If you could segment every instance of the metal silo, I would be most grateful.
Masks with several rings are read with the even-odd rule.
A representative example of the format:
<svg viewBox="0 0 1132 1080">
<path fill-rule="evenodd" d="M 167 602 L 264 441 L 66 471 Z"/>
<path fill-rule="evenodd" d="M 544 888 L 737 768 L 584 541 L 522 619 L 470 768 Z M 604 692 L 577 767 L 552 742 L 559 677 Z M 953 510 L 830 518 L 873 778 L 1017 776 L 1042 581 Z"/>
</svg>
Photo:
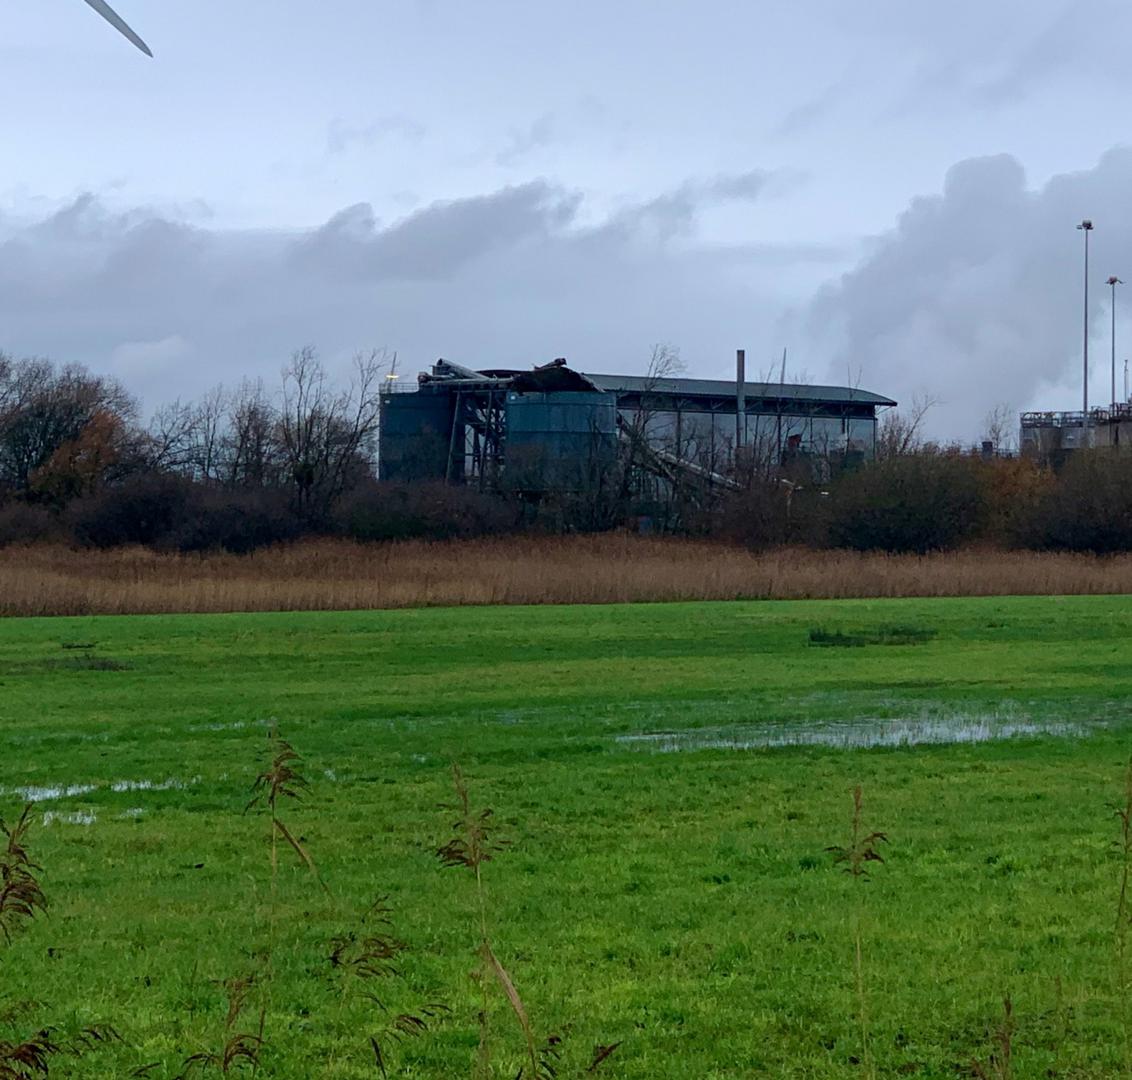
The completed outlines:
<svg viewBox="0 0 1132 1080">
<path fill-rule="evenodd" d="M 454 396 L 446 391 L 435 392 L 390 393 L 382 399 L 379 441 L 379 474 L 382 480 L 406 482 L 420 480 L 443 480 L 450 475 L 449 461 L 452 441 L 455 404 Z M 463 430 L 457 432 L 459 453 L 456 463 L 462 476 L 463 462 Z"/>
<path fill-rule="evenodd" d="M 520 490 L 587 490 L 599 485 L 602 473 L 615 461 L 617 436 L 615 396 L 599 391 L 521 392 L 511 391 L 506 396 L 506 482 L 509 487 Z"/>
</svg>

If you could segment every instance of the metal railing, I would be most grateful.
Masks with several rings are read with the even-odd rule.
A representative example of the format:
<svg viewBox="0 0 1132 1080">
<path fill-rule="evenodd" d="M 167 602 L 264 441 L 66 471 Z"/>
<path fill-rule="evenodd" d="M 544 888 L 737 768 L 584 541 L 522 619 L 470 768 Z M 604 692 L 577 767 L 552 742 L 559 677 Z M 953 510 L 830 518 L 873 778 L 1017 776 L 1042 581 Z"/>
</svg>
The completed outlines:
<svg viewBox="0 0 1132 1080">
<path fill-rule="evenodd" d="M 1050 411 L 1042 412 L 1034 411 L 1022 413 L 1020 419 L 1022 428 L 1054 428 L 1083 427 L 1084 412 L 1078 411 Z M 1132 420 L 1132 403 L 1118 403 L 1114 405 L 1090 409 L 1088 415 L 1089 426 L 1128 420 Z"/>
</svg>

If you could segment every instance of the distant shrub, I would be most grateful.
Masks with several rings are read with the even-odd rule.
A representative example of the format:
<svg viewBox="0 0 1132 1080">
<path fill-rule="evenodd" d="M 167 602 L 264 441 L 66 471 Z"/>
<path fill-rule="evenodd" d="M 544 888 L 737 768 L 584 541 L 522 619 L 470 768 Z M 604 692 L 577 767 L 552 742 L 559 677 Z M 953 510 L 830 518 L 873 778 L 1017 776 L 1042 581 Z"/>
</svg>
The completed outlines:
<svg viewBox="0 0 1132 1080">
<path fill-rule="evenodd" d="M 151 473 L 133 476 L 123 485 L 105 489 L 97 494 L 71 504 L 70 517 L 75 541 L 81 546 L 107 548 L 130 544 L 157 546 L 167 539 L 186 519 L 186 513 L 191 495 L 191 485 L 188 481 L 166 474 Z"/>
<path fill-rule="evenodd" d="M 964 454 L 920 453 L 886 459 L 845 475 L 839 482 L 831 498 L 829 534 L 832 545 L 859 550 L 918 553 L 954 548 L 978 535 L 985 522 L 987 507 L 980 461 Z"/>
<path fill-rule="evenodd" d="M 403 539 L 442 539 L 465 538 L 497 534 L 514 530 L 519 522 L 515 508 L 504 499 L 469 488 L 438 483 L 412 484 L 385 484 L 371 483 L 357 489 L 341 500 L 335 513 L 336 531 L 350 538 L 361 541 L 381 541 Z"/>
<path fill-rule="evenodd" d="M 980 471 L 983 481 L 987 513 L 985 535 L 988 540 L 1007 546 L 1018 546 L 1034 518 L 1035 510 L 1050 494 L 1056 482 L 1053 472 L 1027 457 L 995 458 L 983 464 Z"/>
<path fill-rule="evenodd" d="M 898 645 L 921 644 L 933 639 L 937 633 L 934 628 L 909 625 L 881 626 L 875 629 L 849 632 L 828 630 L 824 628 L 814 628 L 809 631 L 809 644 L 821 647 L 863 647 L 867 645 Z"/>
<path fill-rule="evenodd" d="M 175 476 L 153 474 L 131 478 L 122 485 L 73 504 L 70 515 L 75 542 L 83 546 L 105 548 L 137 543 L 160 550 L 191 552 L 214 550 L 243 554 L 268 545 L 297 539 L 305 532 L 283 492 L 270 490 L 227 490 L 195 484 Z"/>
<path fill-rule="evenodd" d="M 1019 545 L 1038 549 L 1059 550 L 1105 554 L 1132 550 L 1132 454 L 1115 450 L 1100 449 L 1075 452 L 1052 484 L 1029 508 L 1018 524 L 1014 538 Z"/>
<path fill-rule="evenodd" d="M 82 654 L 78 656 L 47 661 L 44 665 L 48 670 L 96 671 L 122 671 L 131 670 L 131 665 L 108 657 L 94 656 L 87 654 Z"/>
<path fill-rule="evenodd" d="M 709 535 L 717 535 L 755 550 L 759 550 L 787 543 L 789 531 L 788 512 L 793 509 L 787 501 L 788 490 L 783 486 L 757 480 L 742 490 L 724 494 L 718 506 L 710 516 L 701 515 L 694 530 Z"/>
<path fill-rule="evenodd" d="M 0 506 L 0 548 L 10 544 L 31 543 L 64 538 L 65 532 L 58 521 L 58 516 L 45 507 L 15 500 Z"/>
<path fill-rule="evenodd" d="M 191 492 L 182 517 L 159 542 L 159 546 L 186 552 L 217 550 L 240 554 L 246 554 L 260 548 L 297 539 L 304 533 L 303 525 L 291 508 L 285 493 L 271 490 L 239 490 L 231 491 L 197 488 Z"/>
<path fill-rule="evenodd" d="M 821 484 L 803 479 L 789 483 L 756 480 L 742 490 L 723 494 L 717 506 L 710 513 L 693 516 L 689 531 L 738 543 L 753 550 L 762 550 L 783 545 L 824 546 L 827 540 L 829 503 L 828 493 Z"/>
</svg>

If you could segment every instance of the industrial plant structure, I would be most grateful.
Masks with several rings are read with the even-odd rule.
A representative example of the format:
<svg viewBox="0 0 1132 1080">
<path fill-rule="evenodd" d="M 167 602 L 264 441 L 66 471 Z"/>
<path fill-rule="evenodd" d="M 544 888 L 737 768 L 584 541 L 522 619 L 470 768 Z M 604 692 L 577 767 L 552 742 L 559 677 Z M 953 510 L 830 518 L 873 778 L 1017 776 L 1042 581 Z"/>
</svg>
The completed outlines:
<svg viewBox="0 0 1132 1080">
<path fill-rule="evenodd" d="M 1072 451 L 1083 448 L 1098 448 L 1132 446 L 1132 403 L 1118 402 L 1107 407 L 1090 409 L 1087 415 L 1082 411 L 1028 412 L 1022 414 L 1020 446 L 1023 453 L 1037 458 L 1041 461 L 1059 465 Z"/>
<path fill-rule="evenodd" d="M 878 410 L 897 404 L 888 398 L 858 388 L 685 378 L 582 374 L 560 360 L 530 370 L 496 369 L 474 370 L 440 359 L 429 372 L 420 374 L 415 392 L 390 392 L 383 398 L 378 462 L 381 478 L 394 481 L 438 480 L 518 491 L 586 491 L 602 483 L 615 465 L 626 465 L 673 484 L 688 478 L 706 485 L 733 485 L 742 468 L 755 466 L 775 472 L 784 462 L 812 459 L 828 471 L 873 456 Z"/>
</svg>

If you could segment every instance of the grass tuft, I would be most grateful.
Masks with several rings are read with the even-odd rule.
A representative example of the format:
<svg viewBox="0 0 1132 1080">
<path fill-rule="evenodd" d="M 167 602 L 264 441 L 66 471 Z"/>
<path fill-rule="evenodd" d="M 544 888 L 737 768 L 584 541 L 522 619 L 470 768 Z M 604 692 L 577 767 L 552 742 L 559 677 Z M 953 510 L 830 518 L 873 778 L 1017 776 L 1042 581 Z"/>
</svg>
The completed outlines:
<svg viewBox="0 0 1132 1080">
<path fill-rule="evenodd" d="M 978 1080 L 1013 1080 L 1013 1051 L 1016 1026 L 1012 1000 L 1008 994 L 1003 1000 L 1003 1016 L 993 1032 L 994 1048 L 987 1060 L 983 1062 L 977 1060 L 972 1063 L 972 1076 Z"/>
<path fill-rule="evenodd" d="M 899 625 L 851 632 L 833 631 L 818 627 L 809 630 L 809 643 L 814 646 L 825 647 L 863 647 L 871 645 L 908 645 L 921 644 L 933 639 L 937 632 L 935 628 Z"/>
</svg>

